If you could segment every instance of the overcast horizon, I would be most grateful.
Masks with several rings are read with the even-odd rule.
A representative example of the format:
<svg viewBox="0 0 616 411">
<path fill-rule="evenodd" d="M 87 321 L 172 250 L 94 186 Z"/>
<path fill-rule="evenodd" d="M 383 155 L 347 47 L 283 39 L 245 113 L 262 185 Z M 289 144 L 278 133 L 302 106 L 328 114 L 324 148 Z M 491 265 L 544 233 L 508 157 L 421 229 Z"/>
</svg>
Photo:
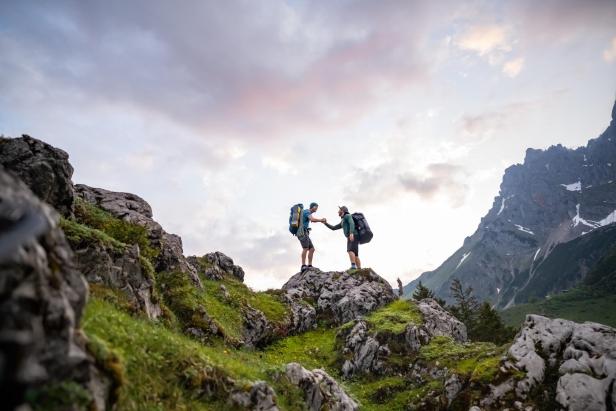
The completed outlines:
<svg viewBox="0 0 616 411">
<path fill-rule="evenodd" d="M 374 241 L 359 248 L 363 262 L 395 285 L 397 276 L 405 283 L 440 265 L 473 233 L 495 199 L 505 168 L 523 162 L 526 148 L 546 148 L 557 143 L 574 149 L 597 137 L 608 126 L 616 91 L 616 1 L 474 1 L 470 2 L 384 1 L 346 1 L 324 2 L 287 1 L 171 2 L 147 2 L 9 1 L 0 3 L 0 134 L 16 137 L 25 133 L 67 151 L 75 171 L 73 182 L 140 195 L 153 206 L 154 218 L 168 231 L 182 236 L 186 256 L 220 250 L 246 269 L 246 283 L 256 289 L 279 287 L 299 269 L 300 244 L 287 230 L 289 208 L 296 203 L 319 202 L 318 216 L 337 223 L 337 205 L 364 212 L 375 234 Z M 312 237 L 317 250 L 314 265 L 325 270 L 345 270 L 349 265 L 342 234 L 313 223 Z"/>
</svg>

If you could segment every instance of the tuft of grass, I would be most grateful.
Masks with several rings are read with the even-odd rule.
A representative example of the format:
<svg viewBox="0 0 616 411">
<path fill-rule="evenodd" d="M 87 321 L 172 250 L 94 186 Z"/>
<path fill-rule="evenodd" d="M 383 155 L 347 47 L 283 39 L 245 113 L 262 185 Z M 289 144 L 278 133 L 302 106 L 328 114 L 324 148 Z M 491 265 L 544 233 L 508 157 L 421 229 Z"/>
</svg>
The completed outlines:
<svg viewBox="0 0 616 411">
<path fill-rule="evenodd" d="M 404 332 L 407 325 L 410 323 L 419 325 L 423 323 L 423 318 L 416 304 L 409 300 L 400 299 L 393 302 L 368 315 L 366 320 L 370 326 L 371 330 L 378 332 L 389 332 L 395 334 L 399 334 Z"/>
<path fill-rule="evenodd" d="M 67 409 L 85 411 L 91 407 L 93 401 L 88 391 L 81 385 L 73 381 L 64 381 L 60 382 L 54 382 L 38 388 L 29 390 L 26 394 L 26 402 L 31 406 L 33 411 L 54 411 Z"/>
<path fill-rule="evenodd" d="M 433 380 L 425 382 L 419 385 L 406 378 L 398 376 L 392 376 L 370 381 L 361 380 L 348 383 L 346 385 L 348 389 L 355 397 L 359 401 L 361 410 L 370 411 L 377 411 L 386 410 L 397 411 L 418 409 L 417 404 L 423 400 L 430 391 L 442 391 L 443 385 L 441 381 Z"/>
<path fill-rule="evenodd" d="M 88 340 L 86 348 L 94 358 L 100 369 L 104 370 L 111 379 L 112 383 L 110 394 L 109 403 L 113 404 L 119 401 L 121 389 L 126 383 L 125 371 L 123 362 L 118 353 L 109 347 L 107 343 L 93 334 Z"/>
<path fill-rule="evenodd" d="M 127 245 L 119 241 L 100 230 L 92 228 L 73 220 L 71 220 L 61 217 L 59 226 L 64 232 L 67 239 L 71 245 L 76 246 L 92 243 L 99 243 L 117 251 L 124 251 Z"/>
<path fill-rule="evenodd" d="M 147 231 L 145 227 L 125 221 L 114 216 L 98 207 L 91 204 L 77 197 L 75 203 L 75 217 L 77 222 L 100 231 L 104 233 L 108 236 L 124 244 L 137 244 L 140 249 L 141 255 L 151 261 L 158 256 L 159 250 L 151 245 L 149 240 Z"/>
<path fill-rule="evenodd" d="M 437 336 L 432 339 L 429 344 L 421 347 L 419 354 L 419 358 L 428 362 L 438 364 L 439 367 L 446 367 L 459 374 L 469 376 L 475 381 L 491 381 L 493 377 L 497 374 L 499 369 L 500 359 L 505 353 L 508 347 L 507 345 L 499 346 L 492 343 L 481 342 L 465 343 L 460 343 L 455 341 L 449 337 Z"/>
</svg>

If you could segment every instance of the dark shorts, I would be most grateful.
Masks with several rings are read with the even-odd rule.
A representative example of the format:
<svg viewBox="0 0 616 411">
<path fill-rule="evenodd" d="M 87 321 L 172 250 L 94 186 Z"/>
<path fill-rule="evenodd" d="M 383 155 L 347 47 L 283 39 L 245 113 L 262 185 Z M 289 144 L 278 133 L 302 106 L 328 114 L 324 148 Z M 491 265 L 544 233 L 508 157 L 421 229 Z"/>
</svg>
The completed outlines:
<svg viewBox="0 0 616 411">
<path fill-rule="evenodd" d="M 357 237 L 358 236 L 354 236 L 354 241 L 350 241 L 347 237 L 347 252 L 352 252 L 356 255 L 354 256 L 359 256 L 358 251 L 359 245 L 359 241 Z"/>
<path fill-rule="evenodd" d="M 305 233 L 304 235 L 298 235 L 297 237 L 303 249 L 314 249 L 314 247 L 312 242 L 309 236 L 309 233 Z"/>
</svg>

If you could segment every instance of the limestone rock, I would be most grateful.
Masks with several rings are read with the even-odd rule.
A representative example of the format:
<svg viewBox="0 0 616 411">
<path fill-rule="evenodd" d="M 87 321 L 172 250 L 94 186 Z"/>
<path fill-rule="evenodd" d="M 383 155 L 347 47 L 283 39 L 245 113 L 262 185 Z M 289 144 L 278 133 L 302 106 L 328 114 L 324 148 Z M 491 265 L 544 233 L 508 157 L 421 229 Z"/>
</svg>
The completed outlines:
<svg viewBox="0 0 616 411">
<path fill-rule="evenodd" d="M 109 191 L 104 189 L 91 187 L 78 183 L 75 187 L 77 195 L 84 200 L 103 209 L 118 218 L 143 227 L 147 230 L 149 239 L 152 245 L 160 250 L 155 263 L 155 271 L 179 271 L 185 273 L 197 287 L 202 287 L 201 282 L 193 266 L 189 264 L 183 254 L 182 242 L 179 236 L 165 232 L 159 223 L 152 218 L 152 209 L 147 202 L 135 194 Z"/>
<path fill-rule="evenodd" d="M 285 294 L 283 296 L 283 300 L 289 308 L 291 312 L 291 325 L 290 333 L 301 333 L 316 328 L 316 312 L 315 308 L 301 300 L 296 298 L 292 298 Z"/>
<path fill-rule="evenodd" d="M 187 260 L 192 267 L 206 278 L 214 280 L 222 280 L 225 274 L 231 277 L 243 282 L 245 273 L 241 266 L 235 265 L 232 259 L 220 251 L 216 251 L 200 257 L 193 256 L 187 257 Z"/>
<path fill-rule="evenodd" d="M 124 250 L 118 250 L 100 243 L 90 243 L 88 244 L 71 244 L 74 251 L 76 264 L 90 284 L 100 284 L 123 291 L 135 308 L 143 312 L 151 319 L 158 319 L 162 314 L 161 307 L 155 297 L 154 283 L 151 277 L 152 273 L 147 273 L 140 260 L 140 251 L 137 245 L 130 246 Z"/>
<path fill-rule="evenodd" d="M 418 303 L 418 307 L 422 314 L 424 321 L 423 326 L 428 334 L 433 337 L 436 336 L 448 336 L 459 342 L 463 342 L 467 341 L 467 333 L 466 326 L 447 311 L 445 310 L 433 299 L 428 298 L 422 300 Z"/>
<path fill-rule="evenodd" d="M 48 144 L 26 135 L 19 138 L 0 138 L 0 165 L 24 182 L 40 199 L 49 204 L 66 217 L 73 214 L 74 191 L 72 181 L 73 168 L 68 161 L 69 157 L 67 153 Z"/>
<path fill-rule="evenodd" d="M 43 387 L 48 384 L 67 382 L 77 383 L 86 390 L 96 377 L 95 366 L 86 352 L 85 340 L 79 332 L 78 327 L 87 297 L 87 283 L 81 274 L 76 270 L 72 261 L 72 252 L 61 230 L 57 226 L 59 217 L 52 208 L 38 200 L 24 184 L 11 177 L 0 168 L 0 296 L 0 390 L 3 408 L 11 410 L 23 405 L 25 391 L 30 388 Z M 108 405 L 103 393 L 97 397 L 90 393 L 97 404 Z"/>
<path fill-rule="evenodd" d="M 531 395 L 533 388 L 552 383 L 546 380 L 546 375 L 555 373 L 558 377 L 555 389 L 556 395 L 554 399 L 565 410 L 597 410 L 614 409 L 616 405 L 612 391 L 616 380 L 616 329 L 604 325 L 588 322 L 580 324 L 562 319 L 551 319 L 536 315 L 528 315 L 524 324 L 508 352 L 508 357 L 503 363 L 503 368 L 519 370 L 525 372 L 525 377 L 518 381 L 512 378 L 496 386 L 491 387 L 491 394 L 482 400 L 482 405 L 495 407 L 506 394 L 514 391 L 517 398 L 523 401 L 532 401 Z"/>
<path fill-rule="evenodd" d="M 250 307 L 246 307 L 243 314 L 244 320 L 243 334 L 244 342 L 247 347 L 253 347 L 262 345 L 271 339 L 273 330 L 272 326 L 269 322 L 264 314 L 260 311 Z"/>
<path fill-rule="evenodd" d="M 345 338 L 344 351 L 345 356 L 350 356 L 351 358 L 345 360 L 342 367 L 342 371 L 344 378 L 349 378 L 358 373 L 371 374 L 378 374 L 383 371 L 384 361 L 388 356 L 390 352 L 387 345 L 381 345 L 369 332 L 368 326 L 364 320 L 358 320 Z"/>
<path fill-rule="evenodd" d="M 335 324 L 341 324 L 360 317 L 392 301 L 397 298 L 389 283 L 370 269 L 359 270 L 351 274 L 347 272 L 324 272 L 314 268 L 294 275 L 282 288 L 290 298 L 307 299 L 314 301 L 317 314 L 329 317 Z"/>
<path fill-rule="evenodd" d="M 266 382 L 258 381 L 251 385 L 248 389 L 241 390 L 237 390 L 230 395 L 229 401 L 234 409 L 240 408 L 240 409 L 248 411 L 278 411 L 279 409 L 276 403 L 276 396 L 274 391 Z"/>
<path fill-rule="evenodd" d="M 301 388 L 304 393 L 304 397 L 308 410 L 313 411 L 327 410 L 336 411 L 353 411 L 359 409 L 358 404 L 350 397 L 346 393 L 333 378 L 329 376 L 326 372 L 320 369 L 309 371 L 297 363 L 290 363 L 286 365 L 286 376 L 291 383 Z"/>
</svg>

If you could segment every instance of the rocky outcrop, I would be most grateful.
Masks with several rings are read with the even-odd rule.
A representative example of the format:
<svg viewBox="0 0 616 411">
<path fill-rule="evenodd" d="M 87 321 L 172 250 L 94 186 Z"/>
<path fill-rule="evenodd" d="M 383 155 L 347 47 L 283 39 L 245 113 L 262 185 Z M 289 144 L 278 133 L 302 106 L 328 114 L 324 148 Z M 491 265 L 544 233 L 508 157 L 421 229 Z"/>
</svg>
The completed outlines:
<svg viewBox="0 0 616 411">
<path fill-rule="evenodd" d="M 57 227 L 58 217 L 56 212 L 38 200 L 25 185 L 19 182 L 0 169 L 0 279 L 0 383 L 3 409 L 12 410 L 24 405 L 26 389 L 43 401 L 48 387 L 54 386 L 85 394 L 85 401 L 93 401 L 99 409 L 106 409 L 108 392 L 96 390 L 98 395 L 94 396 L 89 387 L 104 387 L 112 385 L 100 380 L 108 377 L 103 371 L 95 369 L 94 362 L 86 351 L 86 341 L 78 327 L 87 297 L 87 282 L 72 264 L 72 252 L 61 230 Z M 67 397 L 63 409 L 72 409 L 78 405 L 71 402 L 73 397 Z"/>
<path fill-rule="evenodd" d="M 442 336 L 450 337 L 454 340 L 460 342 L 467 342 L 467 331 L 465 325 L 451 314 L 440 306 L 436 300 L 428 298 L 422 300 L 418 303 L 418 307 L 422 314 L 423 318 L 423 323 L 421 326 L 425 332 L 429 337 Z"/>
<path fill-rule="evenodd" d="M 534 397 L 536 390 L 547 393 L 548 397 L 539 401 L 549 401 L 557 407 L 570 411 L 615 409 L 614 385 L 616 384 L 616 330 L 604 325 L 593 323 L 580 324 L 565 320 L 548 318 L 536 315 L 528 315 L 523 327 L 508 352 L 508 356 L 503 363 L 503 368 L 525 373 L 522 379 L 511 378 L 491 388 L 491 394 L 480 403 L 483 407 L 498 408 L 503 402 L 503 398 L 513 394 L 520 403 L 531 406 L 538 400 Z"/>
<path fill-rule="evenodd" d="M 439 297 L 450 300 L 449 285 L 454 277 L 473 288 L 475 296 L 480 300 L 490 300 L 502 307 L 525 302 L 534 297 L 540 298 L 574 286 L 582 280 L 589 267 L 602 256 L 594 246 L 592 254 L 583 249 L 577 261 L 557 264 L 554 270 L 541 263 L 556 252 L 556 247 L 613 223 L 616 215 L 616 126 L 613 118 L 610 125 L 598 138 L 590 140 L 585 147 L 569 149 L 559 144 L 544 150 L 528 149 L 523 163 L 506 168 L 499 192 L 491 208 L 482 219 L 475 233 L 465 239 L 463 245 L 436 270 L 424 273 L 417 279 L 405 287 L 405 294 L 410 295 L 419 282 L 436 292 Z M 565 258 L 573 254 L 569 250 L 556 258 Z"/>
<path fill-rule="evenodd" d="M 311 305 L 298 298 L 292 298 L 285 294 L 283 296 L 283 300 L 290 310 L 291 316 L 290 334 L 301 333 L 316 328 L 317 324 L 316 319 L 316 309 Z"/>
<path fill-rule="evenodd" d="M 159 223 L 152 218 L 152 211 L 150 205 L 144 200 L 135 194 L 109 191 L 104 189 L 91 187 L 78 183 L 75 188 L 77 194 L 81 199 L 99 207 L 116 217 L 128 222 L 142 226 L 147 230 L 150 242 L 156 249 L 160 250 L 155 262 L 155 271 L 179 271 L 185 273 L 197 287 L 202 287 L 201 282 L 193 266 L 189 264 L 183 254 L 181 238 L 176 235 L 165 232 Z"/>
<path fill-rule="evenodd" d="M 75 254 L 75 262 L 90 284 L 100 284 L 122 291 L 136 310 L 141 311 L 150 319 L 157 319 L 163 314 L 158 300 L 155 294 L 153 274 L 140 255 L 139 247 L 135 244 L 122 249 L 107 245 L 101 242 L 91 242 L 87 243 L 75 243 L 71 244 Z"/>
<path fill-rule="evenodd" d="M 408 323 L 400 334 L 371 330 L 370 325 L 363 319 L 357 320 L 349 331 L 343 329 L 337 337 L 344 340 L 342 352 L 344 359 L 341 372 L 346 379 L 358 374 L 369 374 L 378 375 L 389 371 L 387 365 L 387 359 L 393 351 L 397 354 L 411 358 L 418 353 L 421 346 L 429 344 L 432 338 L 438 336 L 444 336 L 449 337 L 458 342 L 467 342 L 466 326 L 445 310 L 434 299 L 425 299 L 416 304 L 424 317 L 419 325 L 413 322 Z"/>
<path fill-rule="evenodd" d="M 301 388 L 304 394 L 304 399 L 308 410 L 313 411 L 327 410 L 336 411 L 353 411 L 359 409 L 358 404 L 341 388 L 337 382 L 324 371 L 320 369 L 309 371 L 297 363 L 289 363 L 286 367 L 286 376 L 290 383 Z"/>
<path fill-rule="evenodd" d="M 237 265 L 235 265 L 233 259 L 219 251 L 208 253 L 201 257 L 191 256 L 187 257 L 187 261 L 198 273 L 209 279 L 216 280 L 222 280 L 223 276 L 227 275 L 242 282 L 245 274 L 243 268 Z"/>
<path fill-rule="evenodd" d="M 68 160 L 69 156 L 66 152 L 27 135 L 17 138 L 0 138 L 0 165 L 7 171 L 13 174 L 26 184 L 40 199 L 48 203 L 65 216 L 72 216 L 74 194 L 73 185 L 71 181 L 73 169 Z"/>
<path fill-rule="evenodd" d="M 390 353 L 387 344 L 382 344 L 369 332 L 369 328 L 365 321 L 359 320 L 355 324 L 346 338 L 342 354 L 347 358 L 344 362 L 342 368 L 342 373 L 345 378 L 349 378 L 358 373 L 371 374 L 379 375 L 383 372 L 386 362 L 385 362 Z"/>
<path fill-rule="evenodd" d="M 397 298 L 388 282 L 370 269 L 362 269 L 352 273 L 344 272 L 324 272 L 317 269 L 309 269 L 295 275 L 282 287 L 290 298 L 308 300 L 314 303 L 317 315 L 330 319 L 338 325 L 360 317 L 392 301 Z"/>
</svg>

